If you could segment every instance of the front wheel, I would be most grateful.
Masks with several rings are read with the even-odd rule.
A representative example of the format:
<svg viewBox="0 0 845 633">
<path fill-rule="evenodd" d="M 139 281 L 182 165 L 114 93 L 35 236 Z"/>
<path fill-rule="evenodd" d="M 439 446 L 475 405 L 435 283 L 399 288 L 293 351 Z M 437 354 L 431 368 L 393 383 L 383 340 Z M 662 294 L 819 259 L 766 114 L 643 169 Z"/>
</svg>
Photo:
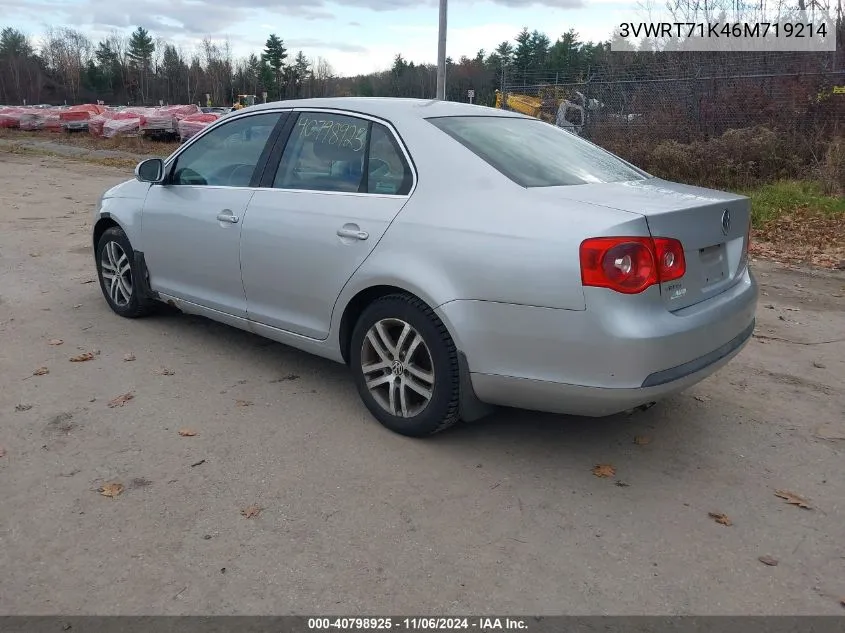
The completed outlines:
<svg viewBox="0 0 845 633">
<path fill-rule="evenodd" d="M 115 313 L 126 318 L 136 318 L 149 314 L 155 306 L 155 301 L 142 295 L 137 280 L 147 272 L 138 269 L 131 245 L 124 231 L 117 226 L 105 230 L 97 245 L 96 254 L 97 271 L 101 289 L 108 304 Z"/>
<path fill-rule="evenodd" d="M 378 299 L 365 309 L 354 328 L 351 341 L 350 363 L 359 394 L 370 412 L 386 427 L 400 434 L 413 437 L 428 436 L 452 426 L 459 418 L 459 374 L 457 350 L 446 328 L 430 307 L 416 297 L 397 293 Z"/>
</svg>

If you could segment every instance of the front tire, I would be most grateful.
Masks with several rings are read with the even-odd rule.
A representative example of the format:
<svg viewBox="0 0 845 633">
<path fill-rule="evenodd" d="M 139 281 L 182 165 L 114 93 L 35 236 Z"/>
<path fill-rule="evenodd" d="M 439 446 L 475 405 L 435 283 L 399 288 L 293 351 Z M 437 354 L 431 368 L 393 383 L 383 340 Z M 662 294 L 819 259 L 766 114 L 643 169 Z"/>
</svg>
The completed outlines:
<svg viewBox="0 0 845 633">
<path fill-rule="evenodd" d="M 424 437 L 446 429 L 459 420 L 459 367 L 456 347 L 446 328 L 430 307 L 417 298 L 402 293 L 381 297 L 368 306 L 358 320 L 351 336 L 350 363 L 359 395 L 373 416 L 390 430 L 411 437 Z"/>
<path fill-rule="evenodd" d="M 136 281 L 147 272 L 139 269 L 135 260 L 134 251 L 124 231 L 118 227 L 111 227 L 105 231 L 98 242 L 96 250 L 96 258 L 97 271 L 101 289 L 108 304 L 115 313 L 126 318 L 137 318 L 149 314 L 155 308 L 155 301 L 142 295 L 140 285 Z"/>
</svg>

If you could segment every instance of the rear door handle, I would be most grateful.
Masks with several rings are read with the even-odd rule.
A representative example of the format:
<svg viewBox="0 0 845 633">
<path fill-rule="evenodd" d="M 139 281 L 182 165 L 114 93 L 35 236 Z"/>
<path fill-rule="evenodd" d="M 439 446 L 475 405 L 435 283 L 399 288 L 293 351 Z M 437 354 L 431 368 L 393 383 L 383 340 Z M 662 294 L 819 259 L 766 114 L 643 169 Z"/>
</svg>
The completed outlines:
<svg viewBox="0 0 845 633">
<path fill-rule="evenodd" d="M 362 241 L 368 239 L 369 235 L 367 232 L 361 230 L 346 228 L 342 228 L 337 231 L 337 235 L 342 238 L 357 239 Z"/>
<path fill-rule="evenodd" d="M 217 214 L 217 220 L 222 222 L 226 222 L 234 224 L 239 221 L 239 216 L 235 215 L 230 211 L 225 211 Z"/>
</svg>

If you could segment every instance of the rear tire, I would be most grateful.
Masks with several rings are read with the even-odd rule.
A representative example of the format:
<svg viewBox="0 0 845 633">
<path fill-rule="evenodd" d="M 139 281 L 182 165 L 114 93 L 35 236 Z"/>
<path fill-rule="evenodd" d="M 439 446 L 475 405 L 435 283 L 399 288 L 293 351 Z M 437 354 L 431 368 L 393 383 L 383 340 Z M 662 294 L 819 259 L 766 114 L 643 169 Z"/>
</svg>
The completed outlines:
<svg viewBox="0 0 845 633">
<path fill-rule="evenodd" d="M 418 298 L 404 294 L 394 294 L 377 299 L 365 309 L 357 321 L 351 337 L 350 364 L 360 397 L 374 417 L 387 428 L 397 433 L 412 437 L 424 437 L 447 429 L 459 420 L 459 367 L 456 347 L 445 326 L 430 307 Z"/>
<path fill-rule="evenodd" d="M 138 269 L 134 251 L 124 231 L 118 227 L 111 227 L 104 232 L 97 245 L 95 258 L 100 286 L 107 303 L 116 314 L 126 318 L 136 318 L 148 315 L 155 309 L 156 301 L 141 294 L 141 285 L 137 281 L 147 271 Z"/>
</svg>

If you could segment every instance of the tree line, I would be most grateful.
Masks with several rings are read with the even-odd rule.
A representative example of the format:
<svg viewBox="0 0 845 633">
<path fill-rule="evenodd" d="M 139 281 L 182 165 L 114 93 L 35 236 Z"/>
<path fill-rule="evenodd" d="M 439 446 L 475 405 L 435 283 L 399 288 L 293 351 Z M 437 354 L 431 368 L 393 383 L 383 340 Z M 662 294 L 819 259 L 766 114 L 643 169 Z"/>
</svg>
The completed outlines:
<svg viewBox="0 0 845 633">
<path fill-rule="evenodd" d="M 319 57 L 310 60 L 301 50 L 291 56 L 282 39 L 273 33 L 269 36 L 263 50 L 235 60 L 229 42 L 205 38 L 195 50 L 187 52 L 153 35 L 143 27 L 138 27 L 128 36 L 114 34 L 94 44 L 83 32 L 67 27 L 49 28 L 37 45 L 23 32 L 11 27 L 0 29 L 0 104 L 72 104 L 101 100 L 108 104 L 155 105 L 159 103 L 211 103 L 216 106 L 231 105 L 238 94 L 255 94 L 260 102 L 263 91 L 268 93 L 268 100 L 333 95 L 336 74 L 328 61 Z"/>
<path fill-rule="evenodd" d="M 75 103 L 100 99 L 107 103 L 141 105 L 183 102 L 205 104 L 207 94 L 214 105 L 229 105 L 238 94 L 268 95 L 268 100 L 329 95 L 431 97 L 435 94 L 436 65 L 408 61 L 398 53 L 387 70 L 351 77 L 339 77 L 324 58 L 310 59 L 301 51 L 292 56 L 281 37 L 270 33 L 263 50 L 235 60 L 228 42 L 205 38 L 196 50 L 187 52 L 154 36 L 141 26 L 127 36 L 115 34 L 95 44 L 82 32 L 66 27 L 50 28 L 38 44 L 17 29 L 9 27 L 0 30 L 0 104 Z M 554 71 L 561 77 L 583 77 L 592 65 L 609 58 L 610 43 L 581 42 L 573 29 L 552 41 L 546 33 L 523 28 L 512 41 L 502 42 L 489 53 L 482 49 L 473 56 L 447 60 L 447 98 L 465 101 L 468 90 L 475 89 L 477 103 L 492 103 L 494 92 L 503 82 Z"/>
<path fill-rule="evenodd" d="M 301 50 L 292 55 L 279 34 L 269 34 L 263 49 L 236 60 L 228 42 L 205 38 L 195 50 L 185 51 L 139 27 L 129 35 L 114 34 L 94 44 L 84 33 L 67 27 L 49 28 L 38 43 L 17 29 L 9 27 L 0 30 L 0 104 L 74 103 L 101 100 L 108 104 L 155 105 L 159 103 L 207 103 L 206 94 L 213 105 L 230 105 L 238 94 L 267 95 L 268 100 L 322 96 L 386 96 L 430 98 L 436 94 L 436 65 L 408 60 L 400 53 L 382 71 L 350 77 L 339 77 L 326 59 L 309 59 Z M 786 57 L 776 54 L 759 56 L 658 52 L 650 41 L 642 42 L 639 52 L 611 52 L 611 41 L 583 42 L 573 28 L 553 40 L 540 30 L 521 29 L 512 40 L 458 59 L 447 58 L 447 99 L 465 101 L 471 89 L 476 103 L 493 105 L 497 88 L 537 93 L 540 85 L 554 83 L 580 83 L 595 77 L 648 81 L 658 77 L 693 75 L 702 76 L 716 72 L 771 69 L 781 72 L 845 69 L 845 48 L 831 55 L 822 54 Z M 702 18 L 697 0 L 672 0 L 669 4 L 676 19 L 690 21 Z M 730 0 L 712 0 L 708 6 L 722 11 L 721 19 L 756 19 L 760 16 L 724 13 L 733 5 Z M 839 42 L 845 41 L 845 25 L 839 11 L 836 25 Z M 764 0 L 754 10 L 766 11 Z M 796 0 L 800 9 L 806 0 Z"/>
</svg>

